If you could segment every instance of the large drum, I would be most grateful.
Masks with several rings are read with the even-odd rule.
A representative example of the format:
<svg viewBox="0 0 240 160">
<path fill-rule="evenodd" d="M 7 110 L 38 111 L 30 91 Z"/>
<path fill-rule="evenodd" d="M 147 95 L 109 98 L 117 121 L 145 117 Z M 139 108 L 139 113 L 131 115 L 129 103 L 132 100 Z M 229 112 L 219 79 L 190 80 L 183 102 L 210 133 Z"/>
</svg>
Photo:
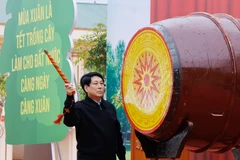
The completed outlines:
<svg viewBox="0 0 240 160">
<path fill-rule="evenodd" d="M 240 73 L 240 22 L 229 15 L 225 14 L 218 14 L 212 15 L 205 13 L 194 13 L 187 16 L 169 19 L 154 23 L 139 30 L 132 38 L 127 47 L 124 57 L 122 73 L 122 93 L 124 104 L 124 108 L 131 123 L 137 131 L 156 141 L 166 141 L 175 135 L 185 121 L 192 121 L 193 127 L 185 143 L 187 148 L 192 151 L 199 152 L 210 150 L 219 153 L 221 153 L 238 146 L 240 137 Z"/>
</svg>

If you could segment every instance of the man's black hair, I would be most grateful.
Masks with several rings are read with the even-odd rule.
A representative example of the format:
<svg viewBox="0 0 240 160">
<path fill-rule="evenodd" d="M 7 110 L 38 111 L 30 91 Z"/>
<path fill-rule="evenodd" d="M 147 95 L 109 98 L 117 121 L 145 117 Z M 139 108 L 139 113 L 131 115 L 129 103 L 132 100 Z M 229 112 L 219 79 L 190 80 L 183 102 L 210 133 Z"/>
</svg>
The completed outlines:
<svg viewBox="0 0 240 160">
<path fill-rule="evenodd" d="M 89 86 L 91 82 L 91 78 L 94 76 L 100 77 L 104 83 L 104 78 L 103 77 L 100 73 L 96 72 L 90 72 L 82 76 L 80 80 L 80 84 L 85 93 L 86 93 L 85 89 L 84 88 L 85 85 Z"/>
</svg>

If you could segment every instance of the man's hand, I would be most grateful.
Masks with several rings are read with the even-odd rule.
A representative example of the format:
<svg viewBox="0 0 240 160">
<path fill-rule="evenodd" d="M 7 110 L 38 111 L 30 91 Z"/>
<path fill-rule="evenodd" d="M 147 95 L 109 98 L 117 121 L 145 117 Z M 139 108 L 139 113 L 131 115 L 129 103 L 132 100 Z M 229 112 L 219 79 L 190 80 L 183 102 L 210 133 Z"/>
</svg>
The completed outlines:
<svg viewBox="0 0 240 160">
<path fill-rule="evenodd" d="M 65 85 L 65 89 L 68 96 L 72 96 L 76 91 L 72 84 L 66 83 Z"/>
</svg>

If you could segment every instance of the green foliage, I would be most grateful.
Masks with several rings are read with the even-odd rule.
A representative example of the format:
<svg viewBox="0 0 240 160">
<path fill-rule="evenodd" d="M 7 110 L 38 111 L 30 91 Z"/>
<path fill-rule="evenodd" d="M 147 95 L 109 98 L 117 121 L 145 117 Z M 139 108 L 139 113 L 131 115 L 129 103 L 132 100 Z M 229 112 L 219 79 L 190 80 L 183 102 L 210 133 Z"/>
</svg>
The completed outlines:
<svg viewBox="0 0 240 160">
<path fill-rule="evenodd" d="M 6 90 L 6 80 L 8 76 L 7 74 L 0 74 L 0 97 L 4 97 L 5 98 L 7 93 Z"/>
<path fill-rule="evenodd" d="M 122 130 L 124 133 L 128 131 L 126 130 L 130 130 L 130 126 L 131 127 L 129 122 L 127 118 L 126 117 L 123 107 L 123 104 L 121 91 L 120 88 L 111 98 L 112 103 L 114 104 L 117 110 L 118 116 L 121 124 Z"/>
<path fill-rule="evenodd" d="M 104 24 L 100 23 L 98 23 L 92 31 L 92 34 L 89 34 L 85 35 L 78 39 L 78 40 L 75 45 L 74 50 L 75 52 L 79 52 L 82 53 L 78 55 L 78 57 L 77 61 L 73 62 L 76 64 L 83 60 L 84 62 L 84 68 L 85 68 L 89 71 L 95 71 L 101 73 L 105 78 L 106 72 L 106 38 L 107 32 L 106 27 Z"/>
<path fill-rule="evenodd" d="M 125 51 L 125 45 L 124 41 L 120 40 L 117 45 L 115 49 L 112 49 L 112 46 L 109 42 L 107 45 L 107 72 L 107 79 L 108 83 L 107 88 L 107 99 L 111 99 L 111 101 L 115 106 L 117 109 L 117 113 L 119 121 L 121 125 L 121 129 L 123 136 L 124 144 L 125 146 L 129 145 L 129 134 L 131 130 L 131 126 L 128 120 L 124 111 L 122 98 L 121 89 L 121 75 L 122 67 L 123 55 Z"/>
<path fill-rule="evenodd" d="M 125 49 L 125 45 L 124 41 L 120 40 L 117 45 L 117 46 L 114 51 L 110 43 L 107 44 L 107 56 L 108 60 L 107 64 L 107 79 L 109 83 L 110 84 L 114 84 L 115 85 L 108 85 L 107 90 L 107 98 L 110 99 L 112 95 L 116 94 L 120 88 L 121 77 L 122 63 L 123 56 Z"/>
<path fill-rule="evenodd" d="M 83 89 L 82 89 L 80 84 L 78 84 L 79 97 L 80 99 L 84 99 L 86 96 L 86 94 Z"/>
<path fill-rule="evenodd" d="M 5 73 L 7 74 L 0 74 L 0 119 L 2 115 L 3 106 L 4 108 L 5 100 L 7 95 L 6 86 L 6 80 L 9 75 L 9 73 Z"/>
<path fill-rule="evenodd" d="M 120 90 L 118 90 L 111 98 L 112 103 L 115 105 L 116 109 L 118 109 L 123 106 L 122 100 L 122 96 Z"/>
</svg>

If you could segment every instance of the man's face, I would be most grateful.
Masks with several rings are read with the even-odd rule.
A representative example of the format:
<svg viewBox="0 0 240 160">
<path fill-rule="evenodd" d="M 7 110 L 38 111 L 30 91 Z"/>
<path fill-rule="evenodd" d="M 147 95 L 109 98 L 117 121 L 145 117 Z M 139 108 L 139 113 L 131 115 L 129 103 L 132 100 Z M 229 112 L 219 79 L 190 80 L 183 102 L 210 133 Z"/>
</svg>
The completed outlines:
<svg viewBox="0 0 240 160">
<path fill-rule="evenodd" d="M 103 81 L 100 77 L 96 76 L 94 76 L 91 78 L 91 82 L 89 86 L 85 85 L 84 87 L 86 92 L 87 92 L 88 96 L 94 100 L 99 101 L 101 97 L 103 97 L 105 90 L 105 85 Z"/>
</svg>

